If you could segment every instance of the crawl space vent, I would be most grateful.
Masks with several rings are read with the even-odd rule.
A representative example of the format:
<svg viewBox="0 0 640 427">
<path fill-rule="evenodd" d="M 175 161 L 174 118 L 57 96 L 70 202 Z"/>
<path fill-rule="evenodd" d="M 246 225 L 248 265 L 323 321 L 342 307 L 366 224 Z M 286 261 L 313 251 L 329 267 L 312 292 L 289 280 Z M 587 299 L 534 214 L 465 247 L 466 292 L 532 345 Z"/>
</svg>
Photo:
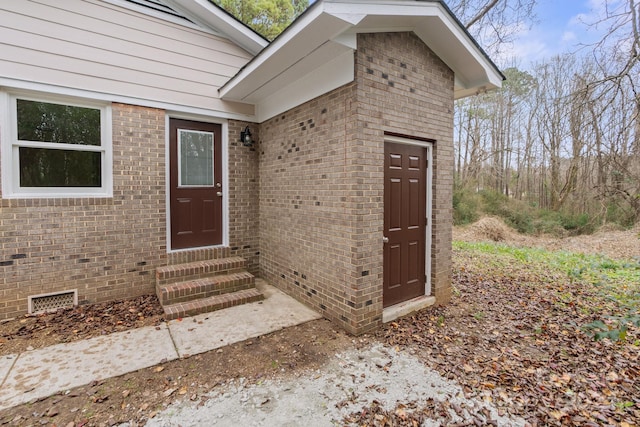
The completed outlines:
<svg viewBox="0 0 640 427">
<path fill-rule="evenodd" d="M 28 298 L 28 311 L 30 314 L 34 314 L 54 311 L 61 308 L 69 308 L 77 305 L 77 290 L 72 290 L 59 293 L 55 293 L 30 296 Z"/>
</svg>

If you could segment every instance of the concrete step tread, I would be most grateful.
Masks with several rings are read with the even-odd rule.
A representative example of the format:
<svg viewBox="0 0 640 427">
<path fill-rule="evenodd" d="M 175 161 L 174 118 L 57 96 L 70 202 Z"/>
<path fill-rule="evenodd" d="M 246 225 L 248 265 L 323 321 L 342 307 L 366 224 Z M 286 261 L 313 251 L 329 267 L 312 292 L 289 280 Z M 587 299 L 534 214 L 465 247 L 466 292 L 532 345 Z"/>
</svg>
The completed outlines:
<svg viewBox="0 0 640 427">
<path fill-rule="evenodd" d="M 216 294 L 221 294 L 235 291 L 254 286 L 255 276 L 247 271 L 240 271 L 242 272 L 233 273 L 198 279 L 162 285 L 157 285 L 157 295 L 162 305 L 187 301 L 191 299 L 207 297 Z"/>
<path fill-rule="evenodd" d="M 257 288 L 243 290 L 190 301 L 163 306 L 165 314 L 165 320 L 171 320 L 231 307 L 247 303 L 259 301 L 264 299 L 263 295 Z"/>
</svg>

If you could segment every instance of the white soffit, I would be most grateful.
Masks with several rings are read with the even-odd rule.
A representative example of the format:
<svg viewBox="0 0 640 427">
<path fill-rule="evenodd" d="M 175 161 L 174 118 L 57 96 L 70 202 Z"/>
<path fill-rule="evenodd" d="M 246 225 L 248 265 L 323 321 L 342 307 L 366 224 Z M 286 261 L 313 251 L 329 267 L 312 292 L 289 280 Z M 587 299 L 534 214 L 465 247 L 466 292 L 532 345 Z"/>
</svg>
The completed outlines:
<svg viewBox="0 0 640 427">
<path fill-rule="evenodd" d="M 455 73 L 454 95 L 456 99 L 472 95 L 478 92 L 500 87 L 503 77 L 501 73 L 444 6 L 438 1 L 388 0 L 320 0 L 314 4 L 280 36 L 251 61 L 219 90 L 222 99 L 255 104 L 259 122 L 263 121 L 353 80 L 354 76 L 353 57 L 347 62 L 347 55 L 356 49 L 356 33 L 412 31 L 444 61 Z M 318 88 L 325 91 L 318 94 Z"/>
<path fill-rule="evenodd" d="M 261 36 L 212 3 L 208 0 L 164 0 L 167 5 L 179 12 L 193 22 L 223 34 L 253 55 L 257 54 L 270 43 Z"/>
</svg>

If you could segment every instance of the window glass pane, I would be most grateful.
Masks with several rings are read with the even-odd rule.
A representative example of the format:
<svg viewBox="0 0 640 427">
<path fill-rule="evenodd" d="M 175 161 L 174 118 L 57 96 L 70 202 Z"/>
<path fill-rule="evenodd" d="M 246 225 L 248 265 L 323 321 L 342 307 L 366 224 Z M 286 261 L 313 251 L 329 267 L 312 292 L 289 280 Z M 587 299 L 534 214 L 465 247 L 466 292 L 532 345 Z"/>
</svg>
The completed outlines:
<svg viewBox="0 0 640 427">
<path fill-rule="evenodd" d="M 213 133 L 179 129 L 180 163 L 180 185 L 187 186 L 209 186 L 213 185 Z"/>
<path fill-rule="evenodd" d="M 20 187 L 101 187 L 102 172 L 101 167 L 102 161 L 100 152 L 74 151 L 19 147 L 20 173 Z"/>
<path fill-rule="evenodd" d="M 100 121 L 100 109 L 80 107 L 17 99 L 18 140 L 90 145 L 101 146 Z"/>
</svg>

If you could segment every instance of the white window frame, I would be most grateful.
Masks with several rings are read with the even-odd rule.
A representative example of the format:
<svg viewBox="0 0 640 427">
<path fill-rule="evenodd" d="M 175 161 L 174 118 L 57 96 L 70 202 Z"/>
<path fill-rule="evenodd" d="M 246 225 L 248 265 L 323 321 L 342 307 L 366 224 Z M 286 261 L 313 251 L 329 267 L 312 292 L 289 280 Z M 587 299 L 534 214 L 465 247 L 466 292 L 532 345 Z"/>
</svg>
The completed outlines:
<svg viewBox="0 0 640 427">
<path fill-rule="evenodd" d="M 0 92 L 0 147 L 2 190 L 2 198 L 50 198 L 113 197 L 113 183 L 112 122 L 111 104 L 79 98 L 29 92 L 17 91 L 15 92 Z M 101 146 L 96 146 L 32 141 L 19 141 L 17 125 L 17 99 L 66 105 L 96 109 L 100 110 L 101 138 Z M 58 149 L 93 152 L 100 152 L 102 161 L 101 166 L 101 187 L 20 187 L 19 147 Z"/>
</svg>

